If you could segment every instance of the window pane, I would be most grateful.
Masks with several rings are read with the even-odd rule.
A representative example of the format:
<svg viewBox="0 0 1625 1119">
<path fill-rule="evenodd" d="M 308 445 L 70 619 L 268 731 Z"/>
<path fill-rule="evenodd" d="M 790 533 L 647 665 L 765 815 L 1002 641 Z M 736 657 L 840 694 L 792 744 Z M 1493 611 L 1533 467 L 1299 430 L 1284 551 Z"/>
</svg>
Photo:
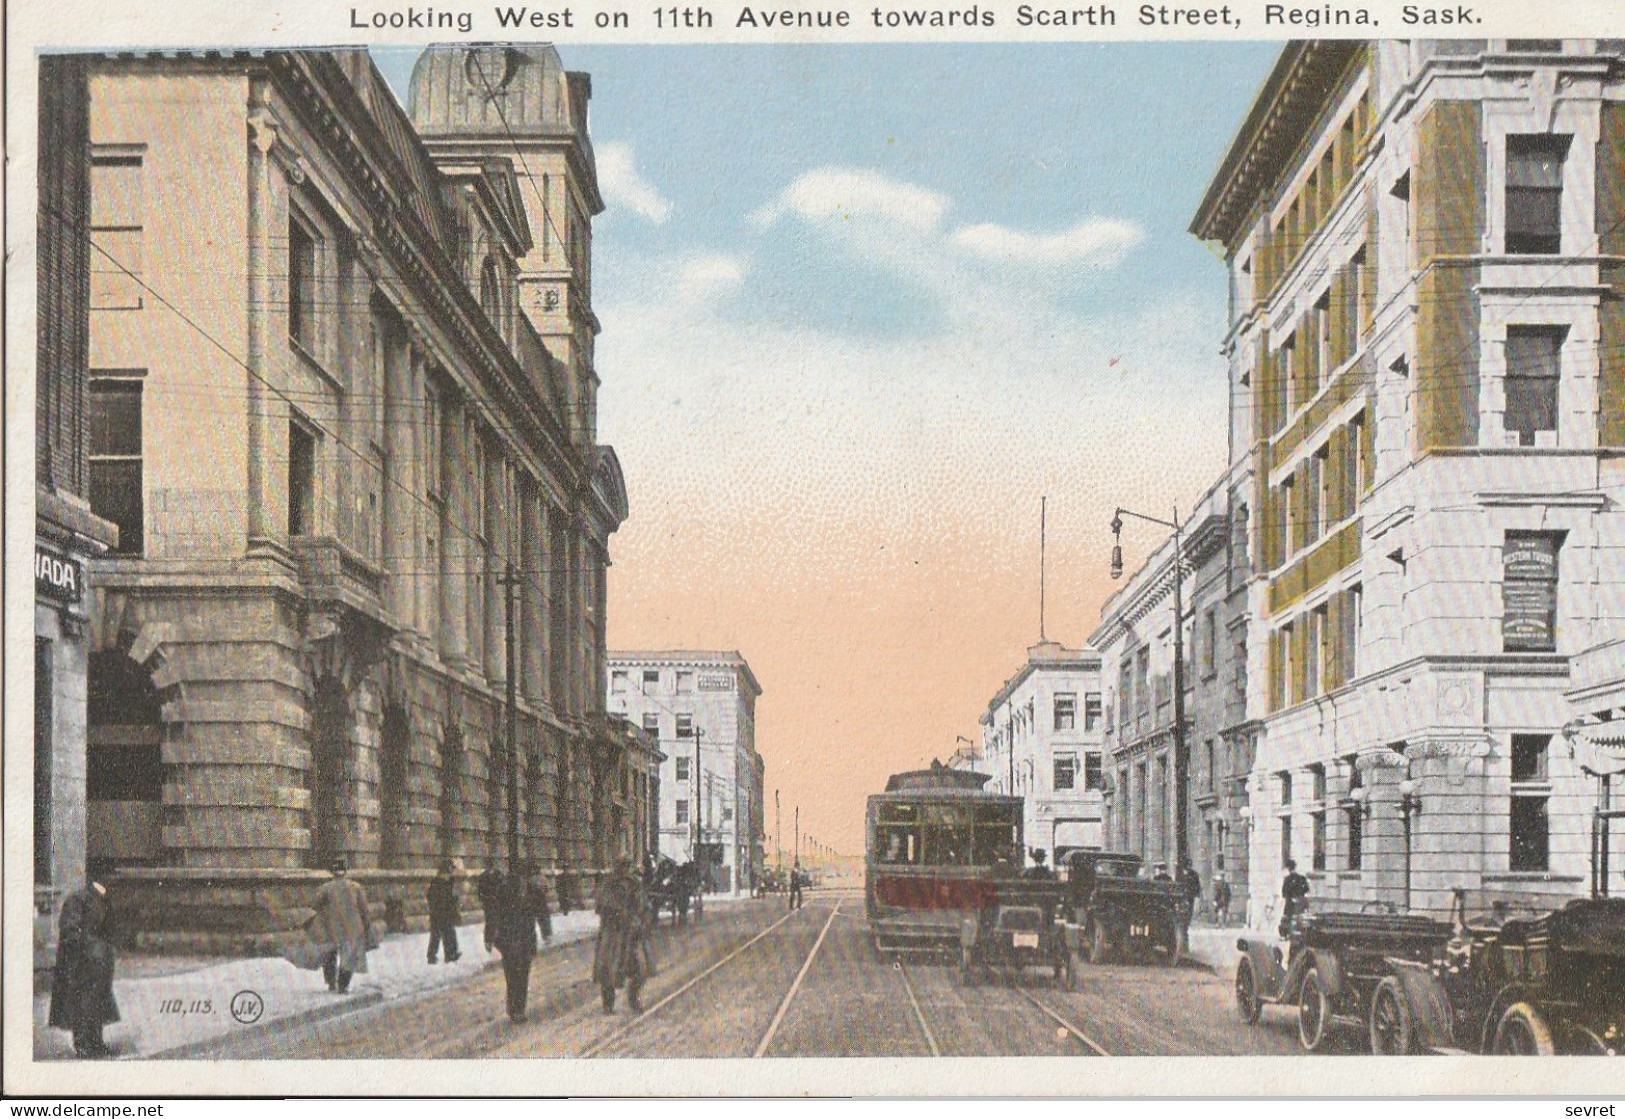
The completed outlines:
<svg viewBox="0 0 1625 1119">
<path fill-rule="evenodd" d="M 89 454 L 93 456 L 118 456 L 139 457 L 142 452 L 141 382 L 97 380 L 90 383 Z"/>
<path fill-rule="evenodd" d="M 142 467 L 139 460 L 93 460 L 90 465 L 90 499 L 92 510 L 96 515 L 117 525 L 119 532 L 119 542 L 116 551 L 123 554 L 140 554 L 144 548 L 143 523 Z"/>
<path fill-rule="evenodd" d="M 1517 734 L 1512 736 L 1511 753 L 1511 780 L 1515 782 L 1544 781 L 1548 779 L 1547 759 L 1550 735 Z"/>
<path fill-rule="evenodd" d="M 1548 869 L 1549 844 L 1549 826 L 1546 796 L 1514 796 L 1511 801 L 1510 840 L 1509 866 L 1512 871 L 1544 871 Z"/>
</svg>

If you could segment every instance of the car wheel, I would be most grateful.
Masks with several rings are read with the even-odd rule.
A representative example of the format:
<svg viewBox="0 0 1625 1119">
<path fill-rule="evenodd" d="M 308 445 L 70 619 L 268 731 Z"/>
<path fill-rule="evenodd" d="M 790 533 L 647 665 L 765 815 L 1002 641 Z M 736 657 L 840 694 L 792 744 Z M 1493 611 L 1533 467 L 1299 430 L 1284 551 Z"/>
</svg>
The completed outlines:
<svg viewBox="0 0 1625 1119">
<path fill-rule="evenodd" d="M 1369 1021 L 1369 1040 L 1372 1054 L 1382 1056 L 1409 1055 L 1416 1052 L 1416 1038 L 1409 1005 L 1401 993 L 1397 980 L 1391 975 L 1381 980 L 1373 993 Z"/>
<path fill-rule="evenodd" d="M 1317 968 L 1311 967 L 1305 975 L 1301 985 L 1298 1003 L 1298 1030 L 1300 1042 L 1305 1050 L 1314 1052 L 1322 1049 L 1327 1041 L 1332 1013 L 1331 1000 Z"/>
<path fill-rule="evenodd" d="M 1499 1055 L 1550 1056 L 1556 1053 L 1552 1032 L 1544 1017 L 1529 1003 L 1517 1003 L 1507 1008 L 1498 1022 L 1492 1044 L 1492 1053 Z"/>
<path fill-rule="evenodd" d="M 1237 1012 L 1243 1022 L 1250 1025 L 1257 1022 L 1261 1014 L 1262 1005 L 1258 996 L 1256 977 L 1250 960 L 1243 958 L 1238 965 L 1235 983 L 1235 991 Z"/>
</svg>

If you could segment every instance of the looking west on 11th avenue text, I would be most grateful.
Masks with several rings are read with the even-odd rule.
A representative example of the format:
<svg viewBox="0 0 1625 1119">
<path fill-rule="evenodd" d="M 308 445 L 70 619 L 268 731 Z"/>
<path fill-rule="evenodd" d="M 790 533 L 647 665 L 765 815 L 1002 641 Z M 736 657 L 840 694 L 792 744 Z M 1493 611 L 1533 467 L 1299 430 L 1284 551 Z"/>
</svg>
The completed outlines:
<svg viewBox="0 0 1625 1119">
<path fill-rule="evenodd" d="M 615 30 L 639 28 L 705 30 L 728 24 L 738 30 L 821 30 L 865 26 L 885 30 L 998 27 L 1005 14 L 975 3 L 935 6 L 875 8 L 866 13 L 839 7 L 819 8 L 744 6 L 719 17 L 704 5 L 653 8 L 644 13 L 626 11 L 594 11 L 579 18 L 571 7 L 495 6 L 490 10 L 498 29 L 569 30 L 586 27 Z M 351 6 L 349 25 L 352 29 L 395 30 L 449 30 L 469 35 L 476 25 L 475 13 L 409 5 L 369 10 Z M 1377 27 L 1378 21 L 1367 8 L 1328 4 L 1300 5 L 1269 3 L 1261 7 L 1265 26 L 1293 28 Z M 1013 25 L 1024 28 L 1118 27 L 1118 7 L 1101 3 L 1070 7 L 1054 4 L 1020 3 L 1013 12 Z M 1240 28 L 1243 22 L 1232 4 L 1207 7 L 1146 3 L 1132 9 L 1132 22 L 1144 27 Z M 1483 22 L 1472 7 L 1461 5 L 1438 7 L 1407 4 L 1400 8 L 1400 23 L 1409 26 L 1471 25 Z"/>
</svg>

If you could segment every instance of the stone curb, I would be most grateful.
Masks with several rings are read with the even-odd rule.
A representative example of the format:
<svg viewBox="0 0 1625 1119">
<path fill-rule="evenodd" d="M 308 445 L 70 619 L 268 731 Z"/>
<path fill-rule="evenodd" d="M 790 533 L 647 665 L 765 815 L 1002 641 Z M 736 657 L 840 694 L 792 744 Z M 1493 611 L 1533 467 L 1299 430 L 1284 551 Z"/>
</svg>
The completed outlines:
<svg viewBox="0 0 1625 1119">
<path fill-rule="evenodd" d="M 130 1060 L 180 1060 L 201 1058 L 228 1038 L 234 1041 L 259 1038 L 270 1038 L 281 1032 L 328 1019 L 340 1017 L 379 1005 L 389 999 L 384 992 L 376 990 L 358 992 L 355 996 L 338 996 L 334 1003 L 310 1008 L 277 1018 L 264 1024 L 247 1027 L 239 1032 L 232 1032 L 145 1054 L 131 1055 Z"/>
</svg>

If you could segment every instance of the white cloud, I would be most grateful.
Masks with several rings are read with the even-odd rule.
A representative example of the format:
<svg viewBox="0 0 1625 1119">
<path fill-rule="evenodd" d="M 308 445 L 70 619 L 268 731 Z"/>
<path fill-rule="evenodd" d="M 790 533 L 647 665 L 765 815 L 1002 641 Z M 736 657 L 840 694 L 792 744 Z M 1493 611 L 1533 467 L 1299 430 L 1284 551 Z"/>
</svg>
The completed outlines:
<svg viewBox="0 0 1625 1119">
<path fill-rule="evenodd" d="M 855 218 L 878 218 L 921 231 L 933 230 L 952 203 L 946 196 L 924 187 L 898 180 L 872 170 L 836 168 L 817 169 L 803 173 L 774 200 L 753 213 L 751 220 L 764 227 L 789 213 L 809 221 L 843 221 Z"/>
<path fill-rule="evenodd" d="M 673 206 L 638 170 L 632 145 L 624 142 L 610 142 L 596 145 L 596 157 L 599 187 L 608 202 L 618 203 L 654 224 L 663 224 L 673 212 Z"/>
<path fill-rule="evenodd" d="M 1133 223 L 1115 219 L 1089 218 L 1060 233 L 1034 234 L 990 223 L 961 227 L 950 238 L 956 246 L 976 256 L 1007 263 L 1046 267 L 1075 266 L 1105 268 L 1119 263 L 1143 238 L 1143 231 Z"/>
</svg>

